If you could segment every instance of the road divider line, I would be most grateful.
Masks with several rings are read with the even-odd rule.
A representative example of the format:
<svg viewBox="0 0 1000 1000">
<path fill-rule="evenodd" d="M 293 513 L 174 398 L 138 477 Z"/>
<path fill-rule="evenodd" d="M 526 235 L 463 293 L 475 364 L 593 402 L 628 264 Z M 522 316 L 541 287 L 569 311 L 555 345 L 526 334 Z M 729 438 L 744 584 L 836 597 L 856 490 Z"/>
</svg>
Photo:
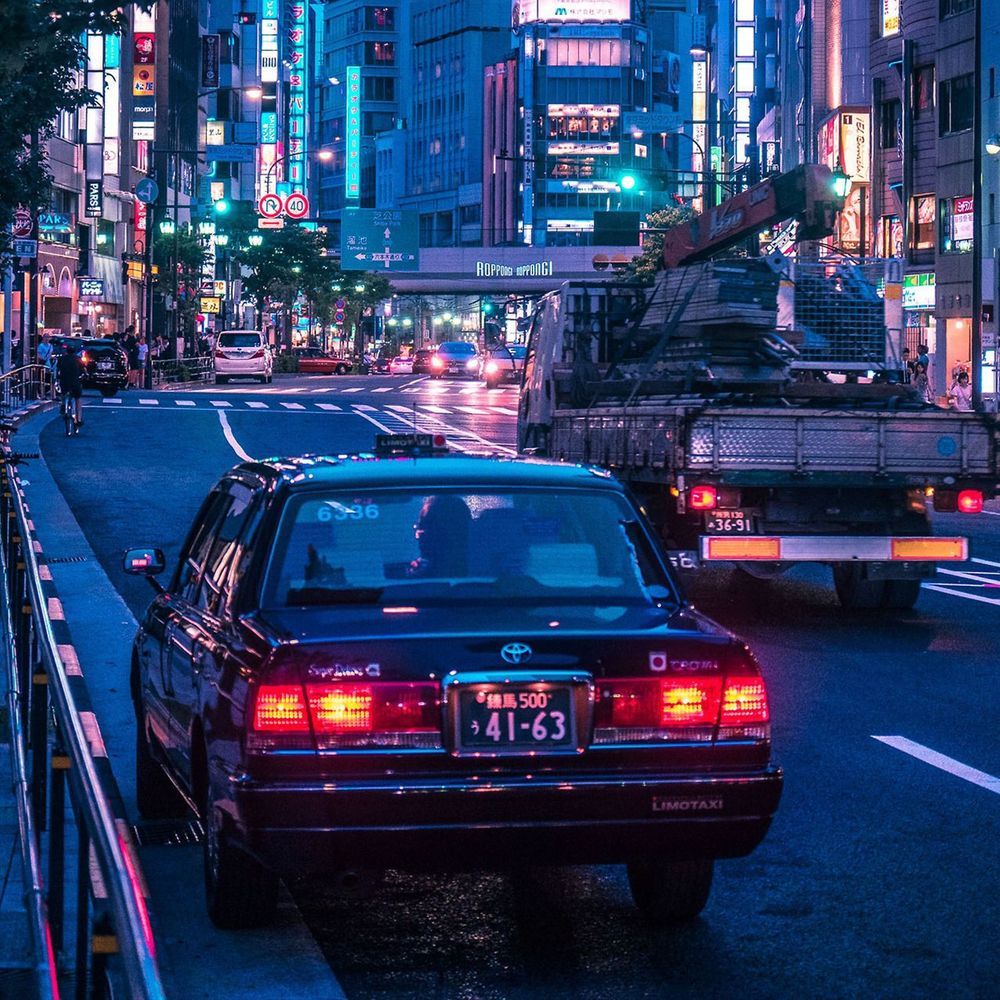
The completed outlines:
<svg viewBox="0 0 1000 1000">
<path fill-rule="evenodd" d="M 222 400 L 210 400 L 210 405 L 216 408 L 231 408 L 232 404 L 230 402 Z"/>
<path fill-rule="evenodd" d="M 373 393 L 383 393 L 393 391 L 394 386 L 385 386 L 383 387 L 377 387 L 372 390 Z"/>
<path fill-rule="evenodd" d="M 343 409 L 341 407 L 335 404 L 325 403 L 319 403 L 315 404 L 318 409 L 325 411 L 340 411 Z"/>
<path fill-rule="evenodd" d="M 432 404 L 421 404 L 419 410 L 437 414 L 450 414 L 452 411 L 448 408 Z M 414 412 L 409 408 L 404 408 L 408 412 Z"/>
<path fill-rule="evenodd" d="M 175 405 L 179 406 L 190 407 L 194 407 L 198 404 L 193 400 L 175 400 Z"/>
<path fill-rule="evenodd" d="M 373 417 L 370 413 L 362 411 L 355 407 L 353 411 L 358 416 L 368 421 L 385 433 L 395 433 L 393 430 Z"/>
<path fill-rule="evenodd" d="M 506 407 L 496 406 L 490 406 L 489 409 L 494 412 L 500 413 L 506 415 L 510 415 L 517 416 L 517 410 Z"/>
<path fill-rule="evenodd" d="M 349 393 L 358 393 L 364 391 L 365 387 L 350 387 L 342 390 L 341 391 L 346 394 Z"/>
<path fill-rule="evenodd" d="M 918 743 L 901 736 L 883 736 L 873 735 L 872 738 L 924 762 L 973 784 L 980 786 L 996 794 L 1000 794 L 1000 778 L 971 767 Z"/>
<path fill-rule="evenodd" d="M 224 410 L 217 411 L 224 435 L 233 450 L 241 460 L 249 462 L 253 461 L 252 457 L 244 450 L 237 440 L 228 420 L 228 416 Z"/>
<path fill-rule="evenodd" d="M 997 581 L 981 575 L 946 569 L 938 565 L 938 573 L 963 579 L 990 586 L 997 586 Z"/>
<path fill-rule="evenodd" d="M 258 401 L 247 401 L 247 407 L 254 409 L 269 409 L 269 404 L 264 402 Z"/>
<path fill-rule="evenodd" d="M 922 583 L 922 589 L 933 591 L 940 593 L 967 599 L 996 606 L 1000 606 L 1000 599 L 994 598 L 990 598 L 977 594 L 965 592 L 934 584 Z"/>
<path fill-rule="evenodd" d="M 1000 562 L 992 561 L 980 558 L 973 557 L 969 561 L 982 565 L 985 565 L 1000 569 Z"/>
<path fill-rule="evenodd" d="M 107 405 L 122 405 L 123 400 L 119 398 L 102 398 L 102 404 Z"/>
<path fill-rule="evenodd" d="M 280 405 L 284 408 L 290 410 L 304 410 L 305 408 L 304 404 L 293 402 L 281 402 Z"/>
<path fill-rule="evenodd" d="M 159 400 L 157 399 L 142 398 L 138 400 L 139 405 L 146 406 L 159 406 Z"/>
</svg>

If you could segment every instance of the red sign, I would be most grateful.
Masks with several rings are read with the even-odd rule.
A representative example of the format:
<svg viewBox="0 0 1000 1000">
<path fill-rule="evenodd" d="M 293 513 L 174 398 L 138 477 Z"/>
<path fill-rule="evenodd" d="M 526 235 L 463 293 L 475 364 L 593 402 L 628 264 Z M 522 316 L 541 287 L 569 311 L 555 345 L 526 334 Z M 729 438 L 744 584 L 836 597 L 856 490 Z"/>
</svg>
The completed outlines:
<svg viewBox="0 0 1000 1000">
<path fill-rule="evenodd" d="M 155 34 L 151 33 L 137 33 L 133 35 L 134 42 L 133 65 L 153 65 L 155 58 Z"/>
<path fill-rule="evenodd" d="M 275 219 L 281 215 L 284 205 L 281 197 L 274 193 L 266 193 L 259 198 L 258 203 L 258 211 L 259 215 L 266 219 Z"/>
<path fill-rule="evenodd" d="M 15 212 L 11 233 L 14 239 L 26 239 L 32 237 L 34 230 L 34 224 L 32 214 L 28 209 L 22 208 L 18 208 Z"/>
</svg>

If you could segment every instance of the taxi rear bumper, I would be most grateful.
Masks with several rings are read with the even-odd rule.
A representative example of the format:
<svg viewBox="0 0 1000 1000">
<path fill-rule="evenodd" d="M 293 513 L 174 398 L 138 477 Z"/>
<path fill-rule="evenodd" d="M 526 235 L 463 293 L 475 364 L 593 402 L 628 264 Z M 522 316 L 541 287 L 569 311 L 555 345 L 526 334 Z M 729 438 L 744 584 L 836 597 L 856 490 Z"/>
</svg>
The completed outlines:
<svg viewBox="0 0 1000 1000">
<path fill-rule="evenodd" d="M 783 780 L 780 768 L 774 767 L 742 774 L 671 777 L 648 775 L 468 783 L 337 783 L 332 785 L 237 783 L 234 801 L 236 839 L 273 869 L 284 874 L 328 871 L 347 866 L 449 869 L 502 867 L 517 863 L 597 864 L 620 863 L 644 857 L 699 858 L 736 857 L 750 853 L 763 839 L 779 802 Z"/>
</svg>

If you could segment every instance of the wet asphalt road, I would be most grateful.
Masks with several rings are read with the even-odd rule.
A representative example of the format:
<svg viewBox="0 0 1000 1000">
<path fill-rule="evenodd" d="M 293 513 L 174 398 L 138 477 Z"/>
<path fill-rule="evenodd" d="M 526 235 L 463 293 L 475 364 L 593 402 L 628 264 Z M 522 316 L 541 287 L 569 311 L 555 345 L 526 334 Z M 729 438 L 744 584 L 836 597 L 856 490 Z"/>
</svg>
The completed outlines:
<svg viewBox="0 0 1000 1000">
<path fill-rule="evenodd" d="M 340 900 L 319 886 L 294 885 L 295 899 L 350 998 L 495 997 L 964 997 L 993 996 L 999 967 L 996 926 L 1000 925 L 999 795 L 873 739 L 877 735 L 900 736 L 992 776 L 1000 775 L 997 665 L 1000 660 L 1000 518 L 985 514 L 977 519 L 939 518 L 942 530 L 970 533 L 978 563 L 936 580 L 912 613 L 864 615 L 840 612 L 825 572 L 807 567 L 777 581 L 747 586 L 725 569 L 712 570 L 689 588 L 695 603 L 748 640 L 763 664 L 771 695 L 776 756 L 787 771 L 784 798 L 770 835 L 751 858 L 719 862 L 711 900 L 702 918 L 683 928 L 657 932 L 642 925 L 632 908 L 623 873 L 616 868 L 554 869 L 448 876 L 389 875 L 374 899 L 363 902 Z M 162 544 L 172 558 L 206 489 L 237 457 L 234 445 L 253 456 L 366 448 L 379 428 L 445 429 L 464 448 L 485 440 L 513 445 L 515 393 L 406 377 L 284 379 L 268 387 L 235 384 L 196 391 L 124 394 L 119 404 L 88 399 L 84 433 L 67 441 L 57 420 L 42 435 L 43 453 L 98 557 L 135 615 L 150 597 L 146 583 L 122 577 L 116 561 L 127 542 Z"/>
</svg>

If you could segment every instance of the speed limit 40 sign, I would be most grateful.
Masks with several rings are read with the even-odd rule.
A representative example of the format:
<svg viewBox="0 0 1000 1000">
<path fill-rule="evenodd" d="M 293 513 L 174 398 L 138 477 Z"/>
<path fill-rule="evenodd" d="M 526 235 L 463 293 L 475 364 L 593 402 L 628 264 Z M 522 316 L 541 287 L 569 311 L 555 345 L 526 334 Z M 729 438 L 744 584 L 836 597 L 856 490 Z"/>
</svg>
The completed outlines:
<svg viewBox="0 0 1000 1000">
<path fill-rule="evenodd" d="M 304 194 L 296 192 L 288 195 L 285 201 L 285 213 L 289 218 L 297 220 L 305 218 L 308 214 L 309 210 L 309 203 L 308 198 Z"/>
</svg>

